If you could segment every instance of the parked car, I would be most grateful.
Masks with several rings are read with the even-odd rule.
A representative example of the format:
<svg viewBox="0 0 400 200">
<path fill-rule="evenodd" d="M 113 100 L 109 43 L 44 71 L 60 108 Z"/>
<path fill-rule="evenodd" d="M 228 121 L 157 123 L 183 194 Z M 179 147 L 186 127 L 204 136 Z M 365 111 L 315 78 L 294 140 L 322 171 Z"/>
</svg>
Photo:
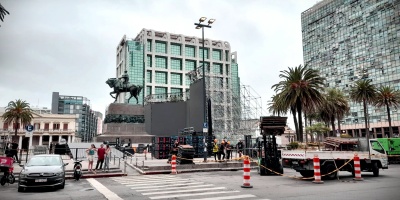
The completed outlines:
<svg viewBox="0 0 400 200">
<path fill-rule="evenodd" d="M 65 185 L 65 167 L 69 163 L 64 163 L 60 155 L 52 154 L 44 154 L 40 155 L 36 155 L 29 159 L 29 160 L 23 167 L 20 173 L 18 185 L 18 192 L 23 192 L 26 188 L 35 187 L 57 187 L 55 188 L 63 189 Z"/>
</svg>

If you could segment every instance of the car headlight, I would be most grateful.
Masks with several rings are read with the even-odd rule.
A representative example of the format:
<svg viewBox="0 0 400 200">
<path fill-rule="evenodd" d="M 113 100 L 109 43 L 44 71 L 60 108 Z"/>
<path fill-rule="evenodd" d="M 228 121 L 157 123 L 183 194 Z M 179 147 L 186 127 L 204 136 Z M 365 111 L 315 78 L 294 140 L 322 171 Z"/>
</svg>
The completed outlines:
<svg viewBox="0 0 400 200">
<path fill-rule="evenodd" d="M 57 172 L 59 173 L 55 173 L 55 175 L 60 177 L 64 176 L 64 172 Z"/>
<path fill-rule="evenodd" d="M 25 178 L 27 177 L 27 173 L 21 172 L 19 176 L 20 179 Z"/>
</svg>

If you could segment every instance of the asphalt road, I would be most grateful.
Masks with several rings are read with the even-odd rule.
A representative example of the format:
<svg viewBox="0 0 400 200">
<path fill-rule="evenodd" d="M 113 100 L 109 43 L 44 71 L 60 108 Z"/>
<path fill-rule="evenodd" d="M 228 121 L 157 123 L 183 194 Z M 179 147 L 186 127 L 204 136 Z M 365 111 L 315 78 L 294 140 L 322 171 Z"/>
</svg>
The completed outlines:
<svg viewBox="0 0 400 200">
<path fill-rule="evenodd" d="M 22 193 L 17 193 L 17 184 L 7 185 L 0 188 L 0 200 L 28 199 L 59 200 L 82 199 L 111 200 L 132 199 L 137 200 L 160 199 L 198 199 L 207 200 L 238 199 L 255 200 L 268 199 L 272 200 L 281 199 L 311 200 L 314 199 L 323 200 L 346 199 L 357 200 L 361 199 L 366 200 L 374 199 L 383 200 L 390 200 L 399 199 L 400 179 L 400 165 L 390 165 L 388 170 L 382 170 L 379 177 L 372 177 L 372 173 L 362 172 L 363 181 L 353 181 L 350 173 L 346 172 L 341 172 L 338 180 L 334 180 L 326 181 L 322 184 L 315 184 L 310 180 L 301 180 L 289 176 L 302 177 L 291 169 L 285 169 L 285 176 L 260 176 L 253 170 L 250 183 L 254 188 L 241 188 L 243 181 L 242 176 L 243 172 L 239 171 L 226 171 L 194 173 L 187 173 L 175 175 L 140 175 L 132 171 L 129 172 L 130 176 L 124 177 L 103 178 L 95 179 L 83 179 L 78 182 L 71 180 L 67 180 L 65 189 L 61 190 L 47 189 L 38 189 L 32 190 Z"/>
</svg>

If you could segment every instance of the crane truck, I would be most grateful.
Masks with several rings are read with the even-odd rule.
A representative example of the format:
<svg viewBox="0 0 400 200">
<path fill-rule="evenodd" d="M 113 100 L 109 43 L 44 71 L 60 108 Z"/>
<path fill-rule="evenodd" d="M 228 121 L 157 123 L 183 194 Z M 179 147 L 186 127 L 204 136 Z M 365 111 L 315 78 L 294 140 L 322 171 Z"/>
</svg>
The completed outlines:
<svg viewBox="0 0 400 200">
<path fill-rule="evenodd" d="M 304 177 L 313 177 L 314 175 L 313 160 L 314 156 L 318 156 L 320 163 L 321 175 L 327 175 L 322 177 L 325 179 L 335 179 L 338 173 L 336 169 L 340 168 L 340 171 L 346 171 L 350 172 L 354 175 L 354 163 L 353 159 L 356 153 L 360 159 L 361 171 L 373 172 L 373 176 L 379 176 L 379 169 L 388 169 L 388 158 L 385 150 L 377 139 L 370 139 L 368 142 L 366 138 L 341 138 L 329 137 L 324 141 L 325 147 L 323 150 L 319 151 L 295 150 L 285 150 L 281 152 L 282 156 L 282 163 L 284 167 L 292 168 L 298 172 Z"/>
</svg>

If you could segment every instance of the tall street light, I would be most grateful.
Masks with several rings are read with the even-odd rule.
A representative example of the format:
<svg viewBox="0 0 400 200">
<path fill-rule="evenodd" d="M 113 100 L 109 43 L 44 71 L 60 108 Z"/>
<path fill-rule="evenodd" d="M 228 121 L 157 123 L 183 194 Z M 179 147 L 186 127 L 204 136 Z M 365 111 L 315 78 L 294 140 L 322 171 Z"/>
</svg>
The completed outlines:
<svg viewBox="0 0 400 200">
<path fill-rule="evenodd" d="M 204 116 L 203 127 L 204 129 L 208 128 L 207 122 L 207 118 L 206 111 L 207 113 L 206 100 L 206 88 L 205 77 L 206 79 L 205 70 L 205 49 L 204 32 L 204 28 L 211 28 L 210 24 L 211 25 L 215 20 L 216 19 L 210 19 L 208 20 L 208 24 L 201 24 L 208 18 L 204 17 L 201 17 L 198 23 L 194 23 L 194 24 L 196 27 L 196 29 L 202 29 L 202 63 L 203 69 L 202 67 L 203 81 L 203 101 L 204 105 L 203 108 Z M 204 161 L 207 161 L 207 154 L 206 133 L 205 135 L 203 130 L 203 134 L 204 138 L 203 140 L 205 145 L 204 150 Z"/>
</svg>

